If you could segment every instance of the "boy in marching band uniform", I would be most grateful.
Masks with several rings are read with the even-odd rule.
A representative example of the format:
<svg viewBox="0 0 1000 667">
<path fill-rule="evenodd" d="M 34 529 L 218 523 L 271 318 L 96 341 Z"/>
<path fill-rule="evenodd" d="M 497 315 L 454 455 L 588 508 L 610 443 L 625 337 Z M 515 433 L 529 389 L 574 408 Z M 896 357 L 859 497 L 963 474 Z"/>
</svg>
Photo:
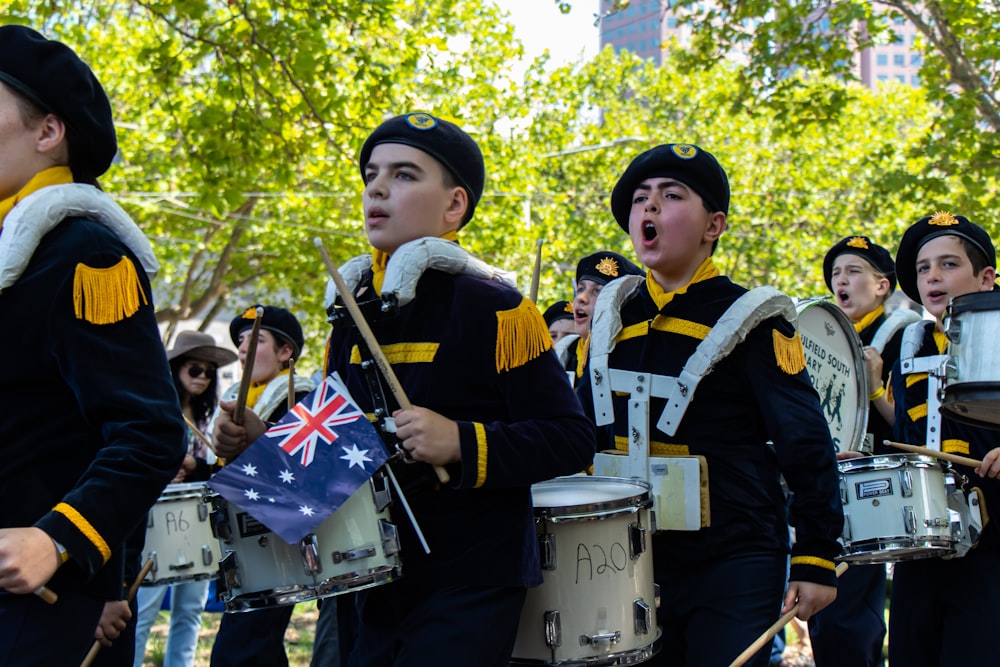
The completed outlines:
<svg viewBox="0 0 1000 667">
<path fill-rule="evenodd" d="M 542 583 L 530 490 L 530 484 L 587 468 L 594 454 L 593 430 L 551 350 L 552 342 L 539 309 L 512 287 L 492 278 L 499 272 L 473 258 L 455 243 L 458 230 L 470 220 L 486 181 L 483 157 L 475 141 L 456 125 L 426 113 L 410 113 L 383 122 L 368 138 L 360 151 L 365 227 L 373 252 L 341 266 L 341 272 L 414 408 L 402 411 L 350 319 L 331 304 L 332 327 L 326 372 L 337 372 L 361 409 L 375 416 L 386 435 L 414 465 L 392 464 L 431 552 L 425 553 L 399 502 L 392 506 L 402 545 L 403 578 L 357 593 L 358 630 L 349 664 L 361 667 L 419 665 L 504 667 L 508 664 L 527 588 Z M 220 439 L 247 437 L 247 433 L 226 423 Z M 446 467 L 451 482 L 440 483 L 428 463 Z M 466 266 L 477 263 L 483 271 L 469 276 Z M 379 297 L 397 294 L 396 307 Z"/>
<path fill-rule="evenodd" d="M 929 558 L 894 564 L 889 623 L 889 664 L 909 667 L 994 664 L 997 652 L 988 639 L 993 634 L 1000 605 L 1000 531 L 988 515 L 1000 516 L 1000 453 L 997 430 L 960 423 L 942 414 L 940 432 L 933 436 L 942 450 L 984 461 L 976 470 L 954 463 L 955 470 L 968 478 L 970 486 L 980 487 L 986 500 L 981 506 L 984 527 L 976 545 L 963 556 L 950 559 Z M 922 218 L 904 232 L 895 259 L 900 288 L 914 301 L 919 301 L 934 320 L 914 323 L 904 333 L 900 356 L 891 373 L 890 392 L 895 401 L 895 440 L 910 444 L 926 444 L 932 439 L 928 426 L 928 372 L 902 374 L 903 360 L 944 354 L 949 344 L 943 326 L 950 300 L 966 294 L 993 291 L 996 274 L 996 250 L 987 232 L 966 218 L 943 212 Z M 990 340 L 983 350 L 996 349 Z"/>
<path fill-rule="evenodd" d="M 182 463 L 184 424 L 157 327 L 148 278 L 159 268 L 147 239 L 124 211 L 96 186 L 96 180 L 111 166 L 117 147 L 110 103 L 93 72 L 70 48 L 23 26 L 0 26 L 0 320 L 6 323 L 0 336 L 0 402 L 4 407 L 0 445 L 0 665 L 79 665 L 96 636 L 106 646 L 119 636 L 131 614 L 123 594 L 138 572 L 137 559 L 126 559 L 125 544 Z M 46 583 L 59 597 L 51 606 L 31 593 Z M 122 640 L 123 661 L 130 662 L 134 643 Z"/>
<path fill-rule="evenodd" d="M 660 531 L 652 539 L 655 574 L 663 602 L 658 612 L 664 645 L 650 665 L 727 665 L 774 622 L 785 585 L 789 535 L 785 501 L 779 478 L 783 474 L 793 494 L 790 523 L 797 529 L 784 612 L 798 602 L 798 616 L 806 620 L 836 597 L 835 563 L 842 520 L 833 445 L 817 396 L 808 379 L 801 341 L 793 326 L 780 316 L 764 319 L 701 379 L 673 436 L 652 423 L 667 406 L 661 396 L 650 400 L 650 425 L 629 424 L 629 400 L 609 378 L 622 368 L 639 379 L 677 377 L 697 347 L 727 310 L 747 291 L 719 274 L 710 256 L 727 226 L 729 187 L 725 172 L 712 155 L 691 144 L 660 145 L 634 158 L 612 191 L 611 206 L 617 223 L 629 233 L 638 258 L 649 269 L 645 278 L 621 278 L 601 293 L 592 327 L 592 342 L 613 319 L 611 350 L 591 348 L 590 367 L 579 389 L 585 408 L 603 423 L 601 414 L 611 414 L 612 422 L 598 430 L 600 448 L 629 449 L 633 434 L 644 429 L 649 434 L 648 453 L 655 456 L 700 456 L 707 467 L 709 525 L 697 530 Z M 608 374 L 596 370 L 595 356 L 607 354 Z M 600 410 L 593 400 L 603 393 L 614 410 Z M 764 648 L 748 664 L 767 665 L 768 651 Z M 790 299 L 773 291 L 782 307 L 795 311 Z"/>
<path fill-rule="evenodd" d="M 884 440 L 891 438 L 893 415 L 883 387 L 898 356 L 903 327 L 919 319 L 917 313 L 900 307 L 887 316 L 884 306 L 896 287 L 895 268 L 891 253 L 862 234 L 844 237 L 828 251 L 823 262 L 824 280 L 837 305 L 851 320 L 864 348 L 863 352 L 871 391 L 866 433 L 871 434 L 874 453 L 885 453 Z M 883 651 L 885 632 L 886 573 L 884 564 L 854 565 L 839 579 L 837 600 L 809 620 L 809 634 L 817 667 L 874 667 L 884 664 Z M 862 456 L 860 451 L 838 452 L 838 458 Z"/>
</svg>

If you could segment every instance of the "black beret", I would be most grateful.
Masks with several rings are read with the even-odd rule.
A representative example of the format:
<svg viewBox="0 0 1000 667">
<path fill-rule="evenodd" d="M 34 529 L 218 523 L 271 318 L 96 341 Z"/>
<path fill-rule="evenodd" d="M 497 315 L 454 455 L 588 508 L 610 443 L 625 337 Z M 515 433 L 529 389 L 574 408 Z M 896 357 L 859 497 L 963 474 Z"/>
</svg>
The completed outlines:
<svg viewBox="0 0 1000 667">
<path fill-rule="evenodd" d="M 57 41 L 47 39 L 32 29 L 17 25 L 0 25 L 0 81 L 48 113 L 56 115 L 67 124 L 70 149 L 70 167 L 77 181 L 91 181 L 106 172 L 117 152 L 117 143 L 110 102 L 99 82 L 89 67 L 67 46 Z"/>
<path fill-rule="evenodd" d="M 565 319 L 573 320 L 574 316 L 572 310 L 572 303 L 566 300 L 561 300 L 554 303 L 545 310 L 543 317 L 547 327 L 551 326 L 555 322 Z"/>
<path fill-rule="evenodd" d="M 709 209 L 729 214 L 730 188 L 726 173 L 713 155 L 691 144 L 665 144 L 649 149 L 633 159 L 614 187 L 611 198 L 611 210 L 618 224 L 627 232 L 633 194 L 640 183 L 646 179 L 655 177 L 672 178 L 687 185 L 700 195 Z"/>
<path fill-rule="evenodd" d="M 624 275 L 633 275 L 642 276 L 646 274 L 644 270 L 620 254 L 610 251 L 601 251 L 583 258 L 578 262 L 576 274 L 577 284 L 582 280 L 587 279 L 599 284 L 603 285 Z"/>
<path fill-rule="evenodd" d="M 384 122 L 376 128 L 363 144 L 359 158 L 359 166 L 363 178 L 373 149 L 381 143 L 395 143 L 407 145 L 427 153 L 439 161 L 454 177 L 469 196 L 469 204 L 462 226 L 472 218 L 476 206 L 482 195 L 485 183 L 485 168 L 483 156 L 477 143 L 457 125 L 423 112 L 418 112 L 394 117 Z"/>
<path fill-rule="evenodd" d="M 831 275 L 836 258 L 844 254 L 853 254 L 865 259 L 876 271 L 884 276 L 890 281 L 890 293 L 896 288 L 895 266 L 891 255 L 888 250 L 876 244 L 868 236 L 858 235 L 844 238 L 832 247 L 827 253 L 824 259 L 823 266 L 824 279 L 829 290 L 833 291 Z"/>
<path fill-rule="evenodd" d="M 304 335 L 300 324 L 295 316 L 289 311 L 280 307 L 255 304 L 232 320 L 229 327 L 231 339 L 234 345 L 239 347 L 239 337 L 242 332 L 253 327 L 256 314 L 256 308 L 263 308 L 261 329 L 268 330 L 280 336 L 292 344 L 295 358 L 300 358 L 302 349 L 304 345 Z"/>
<path fill-rule="evenodd" d="M 935 238 L 946 235 L 958 236 L 970 242 L 982 252 L 989 266 L 996 267 L 996 251 L 988 233 L 983 229 L 963 216 L 954 216 L 946 212 L 939 212 L 932 216 L 925 216 L 909 227 L 904 233 L 899 245 L 896 256 L 896 270 L 899 286 L 908 297 L 917 303 L 921 303 L 917 282 L 916 262 L 919 251 L 927 242 Z"/>
</svg>

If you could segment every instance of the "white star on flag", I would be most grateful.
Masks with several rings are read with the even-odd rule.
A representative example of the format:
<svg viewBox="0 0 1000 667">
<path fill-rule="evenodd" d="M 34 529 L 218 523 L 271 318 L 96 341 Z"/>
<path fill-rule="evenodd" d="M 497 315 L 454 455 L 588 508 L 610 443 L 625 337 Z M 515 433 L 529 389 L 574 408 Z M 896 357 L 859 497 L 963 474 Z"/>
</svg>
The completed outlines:
<svg viewBox="0 0 1000 667">
<path fill-rule="evenodd" d="M 280 480 L 284 483 L 290 483 L 295 480 L 294 474 L 290 471 L 286 469 L 280 472 L 279 475 Z"/>
<path fill-rule="evenodd" d="M 244 491 L 244 495 L 250 500 L 254 500 L 255 501 L 259 499 L 259 493 L 255 490 L 251 488 Z"/>
<path fill-rule="evenodd" d="M 349 469 L 357 465 L 364 470 L 364 462 L 370 462 L 373 460 L 365 455 L 369 452 L 369 449 L 359 450 L 355 443 L 350 451 L 346 447 L 342 447 L 342 449 L 346 454 L 340 458 L 349 462 Z"/>
<path fill-rule="evenodd" d="M 249 464 L 244 464 L 241 468 L 245 474 L 251 477 L 256 477 L 258 473 L 255 465 Z"/>
<path fill-rule="evenodd" d="M 300 512 L 305 516 L 311 516 L 314 514 L 314 510 L 308 506 L 304 505 L 300 506 L 298 511 Z"/>
</svg>

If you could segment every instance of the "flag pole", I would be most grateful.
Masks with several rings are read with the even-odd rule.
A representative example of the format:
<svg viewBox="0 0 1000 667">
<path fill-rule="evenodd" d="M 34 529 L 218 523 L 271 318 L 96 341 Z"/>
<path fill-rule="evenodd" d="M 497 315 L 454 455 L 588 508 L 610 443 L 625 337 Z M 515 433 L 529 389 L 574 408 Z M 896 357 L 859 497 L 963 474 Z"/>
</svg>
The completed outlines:
<svg viewBox="0 0 1000 667">
<path fill-rule="evenodd" d="M 322 257 L 327 269 L 337 288 L 343 302 L 354 321 L 395 399 L 403 410 L 411 410 L 413 407 L 401 386 L 390 364 L 384 354 L 375 336 L 360 310 L 349 289 L 327 253 L 320 239 L 315 237 L 314 241 Z M 434 472 L 442 484 L 448 483 L 450 479 L 448 472 L 443 466 L 433 465 Z"/>
</svg>

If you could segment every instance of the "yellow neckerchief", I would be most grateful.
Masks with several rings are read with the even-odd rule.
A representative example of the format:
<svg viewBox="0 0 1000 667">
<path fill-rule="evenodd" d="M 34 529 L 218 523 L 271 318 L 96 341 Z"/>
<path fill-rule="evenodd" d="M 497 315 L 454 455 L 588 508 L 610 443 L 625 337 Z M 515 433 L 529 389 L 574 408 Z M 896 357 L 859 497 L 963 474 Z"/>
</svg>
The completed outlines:
<svg viewBox="0 0 1000 667">
<path fill-rule="evenodd" d="M 381 291 L 388 261 L 391 256 L 383 251 L 373 247 L 372 253 L 373 286 L 377 294 L 381 295 Z M 450 241 L 458 241 L 457 230 L 452 230 L 439 237 Z"/>
<path fill-rule="evenodd" d="M 658 309 L 662 310 L 677 295 L 684 294 L 691 285 L 721 275 L 714 264 L 710 255 L 700 265 L 689 283 L 681 288 L 670 292 L 665 292 L 663 288 L 654 280 L 652 270 L 647 271 L 646 282 L 648 290 Z"/>
<path fill-rule="evenodd" d="M 877 308 L 866 315 L 860 320 L 853 323 L 855 330 L 859 334 L 881 315 L 884 314 L 884 305 L 879 305 Z"/>
<path fill-rule="evenodd" d="M 2 229 L 3 221 L 16 204 L 29 195 L 42 188 L 54 185 L 73 183 L 73 176 L 68 166 L 57 166 L 42 170 L 33 176 L 24 187 L 14 195 L 0 202 L 0 229 Z"/>
<path fill-rule="evenodd" d="M 939 330 L 936 325 L 933 334 L 933 338 L 938 350 L 939 354 L 944 354 L 948 347 L 948 340 L 946 332 Z"/>
<path fill-rule="evenodd" d="M 290 370 L 286 368 L 280 372 L 270 380 L 266 382 L 252 383 L 248 391 L 246 407 L 252 409 L 254 408 L 266 388 L 270 382 L 282 376 L 287 376 L 290 372 Z M 262 419 L 268 416 L 266 415 L 259 415 Z"/>
</svg>

